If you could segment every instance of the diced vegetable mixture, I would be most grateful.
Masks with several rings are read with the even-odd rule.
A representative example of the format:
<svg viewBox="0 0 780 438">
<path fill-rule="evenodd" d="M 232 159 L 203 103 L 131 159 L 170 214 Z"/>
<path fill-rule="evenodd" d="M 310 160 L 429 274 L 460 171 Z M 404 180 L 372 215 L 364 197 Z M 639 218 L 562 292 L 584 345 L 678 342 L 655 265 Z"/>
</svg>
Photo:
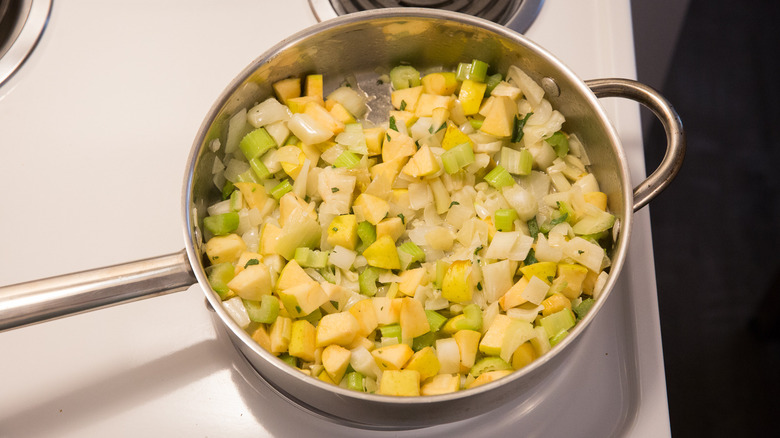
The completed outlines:
<svg viewBox="0 0 780 438">
<path fill-rule="evenodd" d="M 466 389 L 499 379 L 531 363 L 561 341 L 593 305 L 606 281 L 615 216 L 607 210 L 607 196 L 588 169 L 589 159 L 575 134 L 562 131 L 564 116 L 545 99 L 543 89 L 518 66 L 489 76 L 489 66 L 478 59 L 449 71 L 421 74 L 412 66 L 401 64 L 376 80 L 389 83 L 392 108 L 383 124 L 368 122 L 368 97 L 356 85 L 344 85 L 324 95 L 322 75 L 289 78 L 273 84 L 275 95 L 230 117 L 226 135 L 209 144 L 223 159 L 216 158 L 213 175 L 224 200 L 210 206 L 203 223 L 209 280 L 227 312 L 260 346 L 312 378 L 357 391 L 400 396 L 435 395 Z"/>
</svg>

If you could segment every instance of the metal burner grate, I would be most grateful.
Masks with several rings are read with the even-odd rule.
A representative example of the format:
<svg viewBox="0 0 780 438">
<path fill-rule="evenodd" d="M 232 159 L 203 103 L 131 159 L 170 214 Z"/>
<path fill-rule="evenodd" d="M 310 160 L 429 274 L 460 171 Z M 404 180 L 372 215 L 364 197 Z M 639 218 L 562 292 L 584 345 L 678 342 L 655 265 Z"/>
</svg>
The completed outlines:
<svg viewBox="0 0 780 438">
<path fill-rule="evenodd" d="M 459 12 L 489 20 L 508 27 L 519 32 L 526 31 L 538 14 L 543 0 L 309 0 L 311 7 L 318 19 L 322 21 L 337 16 L 356 12 L 376 9 L 400 7 L 414 7 L 438 9 Z"/>
</svg>

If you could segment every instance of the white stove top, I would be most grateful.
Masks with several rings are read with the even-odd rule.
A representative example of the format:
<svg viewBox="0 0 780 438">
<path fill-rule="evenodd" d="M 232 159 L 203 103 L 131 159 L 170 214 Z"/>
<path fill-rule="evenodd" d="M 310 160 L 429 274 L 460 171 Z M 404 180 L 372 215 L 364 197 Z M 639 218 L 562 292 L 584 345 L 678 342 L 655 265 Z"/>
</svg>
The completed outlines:
<svg viewBox="0 0 780 438">
<path fill-rule="evenodd" d="M 278 41 L 316 22 L 306 1 L 272 2 L 255 0 L 99 2 L 74 0 L 54 3 L 48 29 L 29 60 L 0 93 L 0 286 L 175 252 L 184 247 L 179 205 L 186 158 L 198 126 L 221 89 L 250 61 Z M 291 405 L 255 377 L 253 371 L 214 322 L 198 285 L 184 292 L 110 308 L 0 334 L 0 437 L 211 436 L 383 436 L 390 433 L 355 430 L 324 421 Z M 648 210 L 638 212 L 628 258 L 619 283 L 599 316 L 576 345 L 571 360 L 528 402 L 451 425 L 413 431 L 393 432 L 392 436 L 436 436 L 520 432 L 525 436 L 669 436 L 669 428 Z M 526 35 L 565 61 L 582 78 L 635 77 L 629 0 L 549 0 Z M 637 105 L 611 99 L 602 101 L 622 138 L 635 184 L 645 175 Z"/>
</svg>

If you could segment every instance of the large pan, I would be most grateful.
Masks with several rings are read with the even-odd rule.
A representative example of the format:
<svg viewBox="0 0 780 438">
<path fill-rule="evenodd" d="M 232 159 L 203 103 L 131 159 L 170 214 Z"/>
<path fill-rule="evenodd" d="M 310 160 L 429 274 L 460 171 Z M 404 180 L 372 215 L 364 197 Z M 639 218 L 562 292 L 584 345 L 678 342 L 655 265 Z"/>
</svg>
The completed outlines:
<svg viewBox="0 0 780 438">
<path fill-rule="evenodd" d="M 571 348 L 609 298 L 625 260 L 634 214 L 667 186 L 681 167 L 685 145 L 681 122 L 670 104 L 660 94 L 635 81 L 620 79 L 581 80 L 559 60 L 526 38 L 494 23 L 461 14 L 423 9 L 389 9 L 349 15 L 317 25 L 286 39 L 255 60 L 231 82 L 212 107 L 197 134 L 188 160 L 182 200 L 186 249 L 175 254 L 104 268 L 0 288 L 0 331 L 102 307 L 179 290 L 198 282 L 235 345 L 263 378 L 286 397 L 316 413 L 351 425 L 376 428 L 416 427 L 460 420 L 483 413 L 512 400 L 519 401 L 569 356 Z M 238 110 L 271 95 L 271 84 L 283 78 L 317 72 L 334 82 L 326 85 L 332 89 L 348 75 L 353 75 L 368 94 L 381 92 L 376 86 L 377 69 L 387 70 L 400 62 L 408 62 L 422 70 L 444 66 L 452 69 L 459 60 L 483 59 L 497 71 L 506 71 L 510 65 L 518 65 L 544 86 L 548 101 L 566 116 L 565 131 L 577 134 L 587 147 L 598 182 L 609 198 L 609 207 L 618 219 L 619 229 L 611 257 L 610 278 L 592 311 L 553 350 L 523 369 L 499 381 L 462 392 L 446 395 L 411 398 L 359 393 L 336 387 L 299 373 L 263 349 L 224 312 L 218 296 L 211 290 L 204 269 L 203 244 L 199 227 L 208 207 L 221 196 L 212 182 L 212 165 L 217 155 L 208 146 L 213 139 L 223 137 L 228 119 Z M 666 155 L 657 170 L 635 188 L 631 188 L 626 159 L 615 131 L 598 102 L 599 97 L 624 97 L 645 105 L 657 115 L 665 127 L 668 143 Z"/>
</svg>

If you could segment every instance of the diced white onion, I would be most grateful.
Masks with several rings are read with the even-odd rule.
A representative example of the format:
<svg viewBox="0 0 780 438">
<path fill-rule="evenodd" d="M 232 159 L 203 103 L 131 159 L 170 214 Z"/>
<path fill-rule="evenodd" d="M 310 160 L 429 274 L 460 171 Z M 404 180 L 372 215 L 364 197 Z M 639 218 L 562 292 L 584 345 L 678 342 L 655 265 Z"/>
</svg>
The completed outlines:
<svg viewBox="0 0 780 438">
<path fill-rule="evenodd" d="M 357 118 L 361 117 L 367 112 L 366 97 L 351 87 L 341 87 L 328 94 L 327 99 L 338 102 L 346 108 L 351 114 Z"/>
<path fill-rule="evenodd" d="M 460 368 L 460 353 L 458 345 L 454 338 L 437 339 L 435 343 L 437 357 L 440 364 L 439 374 L 454 374 L 459 372 Z"/>
<path fill-rule="evenodd" d="M 539 305 L 544 299 L 550 287 L 546 282 L 535 276 L 533 276 L 526 287 L 523 290 L 520 295 L 521 297 L 534 304 Z"/>
<path fill-rule="evenodd" d="M 292 116 L 288 122 L 288 127 L 294 135 L 304 143 L 313 144 L 320 143 L 332 137 L 334 133 L 313 118 L 309 115 L 304 113 L 297 113 L 292 115 Z"/>
<path fill-rule="evenodd" d="M 535 216 L 538 210 L 538 204 L 535 198 L 529 192 L 516 184 L 515 185 L 504 187 L 502 190 L 502 194 L 506 201 L 517 213 L 519 218 L 524 221 L 528 221 Z"/>
<path fill-rule="evenodd" d="M 256 128 L 260 127 L 280 121 L 286 121 L 290 119 L 292 114 L 288 107 L 278 102 L 275 98 L 271 97 L 253 107 L 246 113 L 246 120 Z"/>
<path fill-rule="evenodd" d="M 251 322 L 246 309 L 241 298 L 237 296 L 221 302 L 223 307 L 231 318 L 244 330 Z"/>
</svg>

